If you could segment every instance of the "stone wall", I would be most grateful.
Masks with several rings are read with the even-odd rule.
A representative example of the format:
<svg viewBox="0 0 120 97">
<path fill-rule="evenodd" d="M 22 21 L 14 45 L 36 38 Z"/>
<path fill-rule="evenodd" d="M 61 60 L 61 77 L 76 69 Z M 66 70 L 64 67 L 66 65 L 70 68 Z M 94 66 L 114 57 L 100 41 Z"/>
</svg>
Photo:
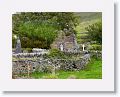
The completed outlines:
<svg viewBox="0 0 120 97">
<path fill-rule="evenodd" d="M 91 51 L 89 52 L 91 56 L 91 57 L 98 58 L 102 59 L 102 51 Z"/>
<path fill-rule="evenodd" d="M 90 59 L 90 55 L 89 54 L 85 54 L 84 56 L 76 60 L 74 59 L 48 59 L 50 58 L 42 59 L 34 59 L 36 58 L 30 59 L 19 59 L 18 57 L 18 60 L 13 60 L 12 65 L 13 65 L 12 67 L 12 71 L 13 75 L 18 74 L 24 74 L 31 73 L 35 71 L 50 73 L 52 73 L 54 70 L 55 68 L 55 71 L 60 70 L 71 71 L 76 70 L 80 70 L 84 68 L 86 66 Z"/>
</svg>

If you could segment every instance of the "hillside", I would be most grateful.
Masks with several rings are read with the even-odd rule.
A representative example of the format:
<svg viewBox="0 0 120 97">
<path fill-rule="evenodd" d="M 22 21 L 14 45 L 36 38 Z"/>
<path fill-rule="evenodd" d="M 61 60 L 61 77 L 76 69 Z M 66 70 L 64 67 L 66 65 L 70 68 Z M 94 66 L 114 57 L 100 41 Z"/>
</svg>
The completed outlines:
<svg viewBox="0 0 120 97">
<path fill-rule="evenodd" d="M 101 12 L 81 12 L 76 14 L 79 16 L 80 16 L 80 22 L 91 21 L 92 20 L 101 18 L 102 15 Z"/>
<path fill-rule="evenodd" d="M 77 39 L 78 43 L 84 43 L 89 41 L 88 34 L 86 33 L 86 29 L 85 28 L 92 24 L 97 22 L 98 21 L 102 20 L 102 13 L 100 12 L 79 12 L 81 13 L 76 13 L 76 15 L 80 16 L 80 23 L 75 29 L 77 32 Z"/>
</svg>

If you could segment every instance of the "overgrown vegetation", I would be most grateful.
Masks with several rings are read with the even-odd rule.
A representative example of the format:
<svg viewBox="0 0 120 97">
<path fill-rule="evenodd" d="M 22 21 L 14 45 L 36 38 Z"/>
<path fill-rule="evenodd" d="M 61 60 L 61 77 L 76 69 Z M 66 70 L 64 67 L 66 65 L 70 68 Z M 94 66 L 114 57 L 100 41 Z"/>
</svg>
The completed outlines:
<svg viewBox="0 0 120 97">
<path fill-rule="evenodd" d="M 21 37 L 22 45 L 22 47 L 27 48 L 27 47 L 36 48 L 34 47 L 43 48 L 50 48 L 50 45 L 54 40 L 57 36 L 57 30 L 54 26 L 50 25 L 46 24 L 48 23 L 43 23 L 37 22 L 39 23 L 25 22 L 27 23 L 24 23 L 21 25 L 20 26 L 18 29 L 21 33 L 19 34 L 22 34 L 23 37 Z M 29 39 L 31 40 L 28 40 Z"/>
<path fill-rule="evenodd" d="M 12 18 L 13 20 L 12 25 L 13 29 L 13 35 L 21 36 L 20 37 L 22 43 L 22 47 L 25 48 L 32 48 L 36 47 L 41 48 L 50 48 L 50 45 L 54 40 L 58 33 L 56 33 L 61 31 L 59 30 L 64 30 L 64 31 L 67 36 L 70 32 L 75 33 L 74 27 L 75 28 L 79 23 L 79 17 L 74 14 L 75 13 L 69 12 L 23 12 L 19 13 L 13 14 Z M 15 40 L 13 36 L 13 38 L 13 46 L 14 48 L 14 44 Z"/>
<path fill-rule="evenodd" d="M 93 41 L 96 41 L 101 44 L 102 42 L 102 23 L 103 22 L 99 21 L 98 22 L 88 26 L 87 28 L 86 26 L 86 30 L 88 31 L 89 38 Z"/>
</svg>

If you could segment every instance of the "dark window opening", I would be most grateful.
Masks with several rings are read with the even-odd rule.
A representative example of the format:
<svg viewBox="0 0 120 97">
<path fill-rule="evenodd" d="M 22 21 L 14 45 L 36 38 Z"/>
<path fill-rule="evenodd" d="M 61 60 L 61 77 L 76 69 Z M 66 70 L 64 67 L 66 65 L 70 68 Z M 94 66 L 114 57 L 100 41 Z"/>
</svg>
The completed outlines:
<svg viewBox="0 0 120 97">
<path fill-rule="evenodd" d="M 21 66 L 24 67 L 26 66 Z"/>
<path fill-rule="evenodd" d="M 32 68 L 35 69 L 35 67 Z"/>
</svg>

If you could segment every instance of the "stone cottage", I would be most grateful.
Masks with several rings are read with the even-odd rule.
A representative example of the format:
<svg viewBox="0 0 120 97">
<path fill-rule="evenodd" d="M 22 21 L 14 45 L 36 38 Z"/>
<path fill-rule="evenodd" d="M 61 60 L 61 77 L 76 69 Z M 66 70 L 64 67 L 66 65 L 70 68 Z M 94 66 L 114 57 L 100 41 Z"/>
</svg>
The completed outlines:
<svg viewBox="0 0 120 97">
<path fill-rule="evenodd" d="M 79 47 L 77 43 L 76 37 L 74 33 L 72 33 L 66 36 L 64 32 L 61 31 L 58 36 L 53 43 L 52 45 L 51 43 L 51 48 L 54 49 L 59 49 L 60 51 L 69 52 L 77 52 Z"/>
</svg>

